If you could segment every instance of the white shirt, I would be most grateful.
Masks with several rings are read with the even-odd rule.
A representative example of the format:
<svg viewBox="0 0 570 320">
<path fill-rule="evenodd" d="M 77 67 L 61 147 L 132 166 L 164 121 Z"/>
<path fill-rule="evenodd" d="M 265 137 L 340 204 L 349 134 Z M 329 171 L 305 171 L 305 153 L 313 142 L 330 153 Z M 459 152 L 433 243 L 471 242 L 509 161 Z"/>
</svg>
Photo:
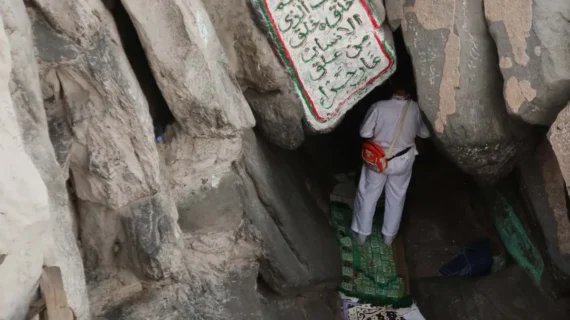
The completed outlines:
<svg viewBox="0 0 570 320">
<path fill-rule="evenodd" d="M 380 145 L 387 152 L 394 137 L 402 114 L 406 103 L 405 99 L 395 96 L 392 99 L 380 101 L 372 105 L 368 111 L 360 130 L 361 137 L 368 139 L 372 138 L 374 142 Z M 403 125 L 402 130 L 393 148 L 393 155 L 404 149 L 410 147 L 415 147 L 415 137 L 427 138 L 431 135 L 422 119 L 418 104 L 411 100 Z"/>
</svg>

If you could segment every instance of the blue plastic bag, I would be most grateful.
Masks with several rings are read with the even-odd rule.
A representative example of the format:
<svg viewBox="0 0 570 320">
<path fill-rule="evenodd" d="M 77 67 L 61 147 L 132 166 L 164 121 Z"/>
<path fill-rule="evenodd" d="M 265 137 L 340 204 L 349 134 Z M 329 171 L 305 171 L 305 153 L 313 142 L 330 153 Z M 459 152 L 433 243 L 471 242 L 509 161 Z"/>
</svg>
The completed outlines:
<svg viewBox="0 0 570 320">
<path fill-rule="evenodd" d="M 472 243 L 466 246 L 459 255 L 439 269 L 441 275 L 446 276 L 463 277 L 488 275 L 491 271 L 493 263 L 493 259 L 490 240 L 486 238 Z"/>
</svg>

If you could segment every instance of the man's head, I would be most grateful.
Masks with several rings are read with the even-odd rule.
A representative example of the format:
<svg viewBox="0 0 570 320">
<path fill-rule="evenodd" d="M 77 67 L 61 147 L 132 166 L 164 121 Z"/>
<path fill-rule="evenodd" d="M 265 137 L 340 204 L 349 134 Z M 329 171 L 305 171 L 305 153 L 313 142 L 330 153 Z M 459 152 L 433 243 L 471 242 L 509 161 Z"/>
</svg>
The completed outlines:
<svg viewBox="0 0 570 320">
<path fill-rule="evenodd" d="M 402 88 L 396 88 L 398 87 L 394 88 L 394 94 L 402 97 L 406 97 L 408 94 L 406 90 Z"/>
<path fill-rule="evenodd" d="M 407 97 L 409 94 L 409 92 L 401 79 L 397 77 L 393 77 L 390 82 L 393 90 L 393 94 L 398 95 L 396 96 Z"/>
</svg>

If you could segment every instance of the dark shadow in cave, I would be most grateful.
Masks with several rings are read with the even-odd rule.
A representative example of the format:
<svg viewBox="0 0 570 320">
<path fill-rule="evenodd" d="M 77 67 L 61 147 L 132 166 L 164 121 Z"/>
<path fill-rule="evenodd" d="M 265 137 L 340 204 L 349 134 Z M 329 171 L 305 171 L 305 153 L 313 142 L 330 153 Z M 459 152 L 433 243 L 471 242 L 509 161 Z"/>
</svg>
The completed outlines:
<svg viewBox="0 0 570 320">
<path fill-rule="evenodd" d="M 143 92 L 148 102 L 150 114 L 152 118 L 155 135 L 157 138 L 162 136 L 167 126 L 175 121 L 174 117 L 156 82 L 145 53 L 135 28 L 126 10 L 120 1 L 106 0 L 105 4 L 112 14 L 114 19 L 126 54 Z"/>
</svg>

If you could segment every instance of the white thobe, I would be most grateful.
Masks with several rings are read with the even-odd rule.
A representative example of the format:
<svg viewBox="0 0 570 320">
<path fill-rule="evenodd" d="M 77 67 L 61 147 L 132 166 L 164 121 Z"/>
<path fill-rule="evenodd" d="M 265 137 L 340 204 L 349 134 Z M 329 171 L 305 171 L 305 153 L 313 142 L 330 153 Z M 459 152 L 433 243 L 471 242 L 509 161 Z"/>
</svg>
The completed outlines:
<svg viewBox="0 0 570 320">
<path fill-rule="evenodd" d="M 354 214 L 351 229 L 359 234 L 367 236 L 371 234 L 373 219 L 377 202 L 385 188 L 385 194 L 386 202 L 382 234 L 389 237 L 395 236 L 399 228 L 407 190 L 411 178 L 413 164 L 417 153 L 415 142 L 416 135 L 422 138 L 429 138 L 429 132 L 421 117 L 420 111 L 417 103 L 412 101 L 407 112 L 400 135 L 396 140 L 393 149 L 393 155 L 411 146 L 408 152 L 389 161 L 387 169 L 382 173 L 378 173 L 370 169 L 365 165 L 363 166 L 354 205 Z M 390 100 L 381 101 L 373 105 L 368 111 L 360 130 L 360 136 L 367 139 L 371 138 L 387 152 L 395 134 L 406 103 L 404 99 L 396 96 Z"/>
</svg>

